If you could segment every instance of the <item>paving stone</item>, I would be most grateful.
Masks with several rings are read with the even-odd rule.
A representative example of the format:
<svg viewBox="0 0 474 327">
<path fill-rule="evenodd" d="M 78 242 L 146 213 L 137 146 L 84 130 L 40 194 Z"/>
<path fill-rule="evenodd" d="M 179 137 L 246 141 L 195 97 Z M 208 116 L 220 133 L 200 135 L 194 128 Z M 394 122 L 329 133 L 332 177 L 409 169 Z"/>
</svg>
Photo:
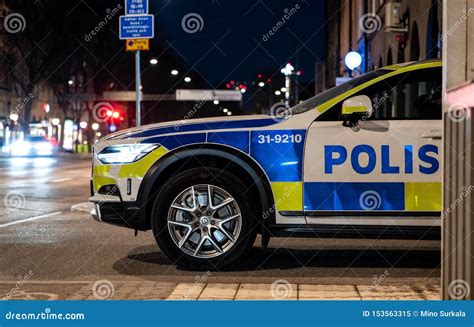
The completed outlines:
<svg viewBox="0 0 474 327">
<path fill-rule="evenodd" d="M 182 283 L 178 284 L 171 294 L 168 296 L 168 300 L 197 300 L 202 292 L 206 285 L 207 284 L 201 283 L 196 283 Z"/>
<path fill-rule="evenodd" d="M 214 283 L 210 283 L 204 288 L 203 292 L 199 295 L 199 300 L 233 300 L 235 297 L 239 287 L 239 284 L 234 284 Z"/>
<path fill-rule="evenodd" d="M 241 284 L 238 290 L 236 295 L 235 300 L 297 300 L 298 296 L 298 288 L 296 284 Z"/>
<path fill-rule="evenodd" d="M 413 289 L 420 294 L 421 297 L 426 300 L 441 300 L 441 285 L 435 284 L 418 284 L 412 286 Z"/>
<path fill-rule="evenodd" d="M 359 292 L 363 300 L 422 300 L 423 298 L 420 293 L 419 293 L 410 286 L 408 285 L 380 285 L 376 286 L 370 285 L 356 285 L 357 289 Z"/>
<path fill-rule="evenodd" d="M 361 300 L 361 296 L 359 294 L 355 285 L 317 285 L 300 284 L 298 287 L 298 299 L 301 300 Z"/>
</svg>

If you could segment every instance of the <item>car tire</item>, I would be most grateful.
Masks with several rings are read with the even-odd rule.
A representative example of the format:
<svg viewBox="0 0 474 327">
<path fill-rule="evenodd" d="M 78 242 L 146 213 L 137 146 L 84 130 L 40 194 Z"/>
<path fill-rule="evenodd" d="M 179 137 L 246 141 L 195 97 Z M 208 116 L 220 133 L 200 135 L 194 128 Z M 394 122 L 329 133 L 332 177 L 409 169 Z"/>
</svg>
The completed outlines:
<svg viewBox="0 0 474 327">
<path fill-rule="evenodd" d="M 151 224 L 154 236 L 159 247 L 168 258 L 179 266 L 191 270 L 216 270 L 233 265 L 250 250 L 256 238 L 258 226 L 256 222 L 254 200 L 250 191 L 240 179 L 233 174 L 217 168 L 192 168 L 184 171 L 168 179 L 160 189 L 154 201 L 151 217 Z M 240 209 L 240 220 L 231 223 L 235 230 L 239 224 L 239 232 L 231 243 L 233 236 L 223 237 L 220 229 L 202 227 L 201 221 L 203 220 L 200 212 L 189 214 L 193 222 L 191 228 L 187 227 L 177 231 L 173 223 L 169 223 L 176 217 L 172 213 L 176 199 L 181 196 L 187 190 L 191 190 L 186 197 L 196 199 L 193 208 L 197 208 L 202 201 L 203 195 L 194 190 L 205 185 L 210 186 L 208 194 L 214 195 L 218 192 L 230 195 L 229 200 L 235 200 L 229 207 L 221 210 L 227 211 Z M 196 224 L 200 224 L 199 230 L 193 233 L 191 237 L 201 239 L 209 232 L 213 231 L 212 240 L 205 240 L 201 248 L 208 249 L 208 252 L 216 252 L 215 257 L 197 257 L 195 253 L 189 253 L 202 242 L 188 240 L 181 249 L 176 238 L 189 231 L 191 233 Z M 225 253 L 217 251 L 222 244 L 214 245 L 218 242 L 216 235 L 228 243 Z M 220 209 L 208 217 L 214 218 L 218 213 Z M 211 199 L 211 205 L 215 200 Z"/>
</svg>

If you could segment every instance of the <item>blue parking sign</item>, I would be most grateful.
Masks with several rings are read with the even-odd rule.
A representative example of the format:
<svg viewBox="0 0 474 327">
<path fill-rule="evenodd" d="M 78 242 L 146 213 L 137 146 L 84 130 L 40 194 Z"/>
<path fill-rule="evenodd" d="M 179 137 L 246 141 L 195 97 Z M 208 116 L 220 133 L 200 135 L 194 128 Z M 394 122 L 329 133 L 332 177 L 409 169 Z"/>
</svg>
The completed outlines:
<svg viewBox="0 0 474 327">
<path fill-rule="evenodd" d="M 125 14 L 128 15 L 143 15 L 148 13 L 148 0 L 125 0 Z"/>
<path fill-rule="evenodd" d="M 131 15 L 127 16 L 120 16 L 119 24 L 120 26 L 120 31 L 119 35 L 120 39 L 148 39 L 154 37 L 154 15 Z"/>
</svg>

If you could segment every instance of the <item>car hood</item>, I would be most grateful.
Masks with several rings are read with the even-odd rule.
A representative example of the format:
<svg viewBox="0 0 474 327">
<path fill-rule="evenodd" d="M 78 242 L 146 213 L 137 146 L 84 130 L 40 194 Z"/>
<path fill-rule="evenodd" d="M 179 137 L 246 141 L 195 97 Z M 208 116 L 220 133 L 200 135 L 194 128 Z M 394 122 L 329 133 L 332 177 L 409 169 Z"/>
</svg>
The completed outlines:
<svg viewBox="0 0 474 327">
<path fill-rule="evenodd" d="M 192 119 L 187 119 L 147 125 L 140 127 L 131 128 L 110 134 L 105 137 L 105 141 L 111 141 L 133 139 L 139 138 L 139 139 L 170 134 L 176 134 L 189 132 L 208 131 L 236 129 L 260 128 L 276 124 L 286 120 L 286 118 L 273 117 L 266 115 L 248 115 L 246 116 L 237 116 L 222 118 L 223 117 Z"/>
</svg>

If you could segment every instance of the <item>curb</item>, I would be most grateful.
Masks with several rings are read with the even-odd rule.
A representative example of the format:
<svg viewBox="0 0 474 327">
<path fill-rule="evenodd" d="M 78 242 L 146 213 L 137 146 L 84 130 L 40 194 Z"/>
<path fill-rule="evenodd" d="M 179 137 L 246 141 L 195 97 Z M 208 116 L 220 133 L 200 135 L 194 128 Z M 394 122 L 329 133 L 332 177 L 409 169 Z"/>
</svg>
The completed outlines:
<svg viewBox="0 0 474 327">
<path fill-rule="evenodd" d="M 93 203 L 89 202 L 82 202 L 84 203 L 79 203 L 71 206 L 70 212 L 83 212 L 90 213 L 94 206 Z"/>
</svg>

